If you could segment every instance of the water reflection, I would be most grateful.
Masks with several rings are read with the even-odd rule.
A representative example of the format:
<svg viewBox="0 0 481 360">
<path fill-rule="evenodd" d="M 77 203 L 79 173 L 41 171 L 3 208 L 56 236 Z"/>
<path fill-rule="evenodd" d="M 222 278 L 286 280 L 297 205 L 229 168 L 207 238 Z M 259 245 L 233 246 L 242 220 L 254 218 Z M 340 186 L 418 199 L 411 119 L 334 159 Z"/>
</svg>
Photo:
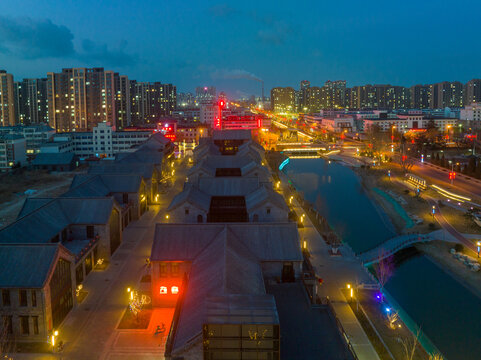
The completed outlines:
<svg viewBox="0 0 481 360">
<path fill-rule="evenodd" d="M 386 288 L 406 313 L 420 326 L 422 330 L 449 360 L 481 360 L 481 300 L 425 257 L 421 256 L 402 263 L 388 283 Z M 394 228 L 386 215 L 375 206 L 360 183 L 359 178 L 350 168 L 334 163 L 328 164 L 322 159 L 295 159 L 284 169 L 294 184 L 327 220 L 340 236 L 357 252 L 369 249 L 395 235 Z"/>
</svg>

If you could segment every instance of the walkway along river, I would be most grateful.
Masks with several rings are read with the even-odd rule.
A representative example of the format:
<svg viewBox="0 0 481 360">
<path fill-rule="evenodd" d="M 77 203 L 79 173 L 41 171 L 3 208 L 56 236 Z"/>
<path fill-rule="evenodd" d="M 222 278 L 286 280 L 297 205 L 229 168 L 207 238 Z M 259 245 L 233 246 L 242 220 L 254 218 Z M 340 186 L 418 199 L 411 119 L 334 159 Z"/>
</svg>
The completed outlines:
<svg viewBox="0 0 481 360">
<path fill-rule="evenodd" d="M 386 286 L 390 302 L 400 307 L 402 318 L 412 328 L 411 320 L 417 324 L 433 344 L 450 360 L 481 360 L 481 300 L 424 255 L 406 260 L 398 267 Z M 312 203 L 342 238 L 357 253 L 367 250 L 396 235 L 394 227 L 385 213 L 370 198 L 363 188 L 356 173 L 348 167 L 322 159 L 292 159 L 283 170 L 299 192 L 303 193 L 305 199 Z M 428 341 L 424 345 L 429 348 Z"/>
</svg>

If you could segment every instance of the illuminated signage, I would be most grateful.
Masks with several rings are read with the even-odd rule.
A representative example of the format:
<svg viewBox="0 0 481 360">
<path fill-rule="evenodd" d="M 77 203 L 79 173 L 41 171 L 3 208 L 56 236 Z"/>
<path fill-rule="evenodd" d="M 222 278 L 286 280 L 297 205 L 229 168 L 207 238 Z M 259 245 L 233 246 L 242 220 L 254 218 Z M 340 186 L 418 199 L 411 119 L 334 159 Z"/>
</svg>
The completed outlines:
<svg viewBox="0 0 481 360">
<path fill-rule="evenodd" d="M 169 292 L 169 288 L 166 286 L 160 286 L 160 294 L 163 295 L 167 295 Z M 179 287 L 177 286 L 171 286 L 170 289 L 170 294 L 175 295 L 177 295 L 179 292 Z"/>
</svg>

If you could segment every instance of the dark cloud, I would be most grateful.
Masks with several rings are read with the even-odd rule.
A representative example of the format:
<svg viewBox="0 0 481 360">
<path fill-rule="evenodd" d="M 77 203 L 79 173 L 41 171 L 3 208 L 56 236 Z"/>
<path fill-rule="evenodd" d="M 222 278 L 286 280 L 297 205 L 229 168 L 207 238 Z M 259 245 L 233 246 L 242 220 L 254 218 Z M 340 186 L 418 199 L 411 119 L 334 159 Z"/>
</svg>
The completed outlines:
<svg viewBox="0 0 481 360">
<path fill-rule="evenodd" d="M 70 30 L 64 26 L 55 24 L 49 19 L 42 20 L 27 18 L 13 18 L 0 16 L 0 53 L 19 58 L 32 60 L 46 58 L 70 58 L 80 60 L 88 64 L 97 63 L 103 66 L 116 66 L 121 67 L 134 65 L 135 61 L 135 57 L 125 52 L 126 42 L 121 43 L 118 48 L 110 48 L 106 44 L 98 43 L 87 39 L 82 41 L 80 51 L 76 51 L 73 44 L 74 36 Z"/>
<path fill-rule="evenodd" d="M 216 69 L 212 71 L 211 71 L 210 75 L 212 79 L 216 80 L 217 79 L 248 79 L 258 81 L 262 81 L 259 77 L 245 70 L 239 69 Z"/>
<path fill-rule="evenodd" d="M 96 62 L 100 64 L 107 64 L 111 66 L 122 67 L 134 65 L 137 62 L 134 56 L 125 52 L 126 42 L 122 42 L 118 48 L 114 49 L 109 48 L 106 44 L 97 43 L 87 39 L 82 41 L 82 52 L 80 52 L 78 56 L 83 60 L 87 62 Z"/>
<path fill-rule="evenodd" d="M 69 29 L 64 26 L 55 24 L 48 20 L 34 20 L 30 18 L 11 18 L 0 15 L 0 52 L 19 56 L 23 58 L 32 59 L 64 57 L 73 56 L 75 52 L 73 44 L 73 35 Z"/>
<path fill-rule="evenodd" d="M 257 35 L 257 39 L 264 43 L 279 45 L 283 44 L 294 34 L 294 30 L 292 26 L 287 22 L 283 20 L 274 18 L 274 17 L 268 15 L 264 16 L 259 16 L 257 13 L 251 14 L 255 20 L 261 24 L 262 24 L 262 28 L 258 30 Z"/>
</svg>

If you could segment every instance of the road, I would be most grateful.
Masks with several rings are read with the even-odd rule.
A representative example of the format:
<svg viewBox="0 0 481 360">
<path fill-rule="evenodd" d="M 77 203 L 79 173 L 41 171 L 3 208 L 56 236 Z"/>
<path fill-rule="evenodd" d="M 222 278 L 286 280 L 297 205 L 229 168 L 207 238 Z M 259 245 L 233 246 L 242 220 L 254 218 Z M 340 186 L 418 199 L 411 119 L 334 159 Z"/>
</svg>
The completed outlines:
<svg viewBox="0 0 481 360">
<path fill-rule="evenodd" d="M 449 179 L 449 170 L 437 167 L 417 161 L 410 171 L 411 172 L 422 177 L 426 180 L 430 181 L 442 187 L 458 194 L 465 194 L 471 197 L 481 199 L 481 181 L 476 180 L 457 173 L 452 186 Z"/>
<path fill-rule="evenodd" d="M 443 229 L 449 233 L 454 237 L 462 244 L 471 250 L 476 252 L 477 250 L 475 244 L 471 240 L 467 239 L 452 226 L 446 219 L 442 214 L 442 212 L 437 203 L 436 199 L 428 198 L 428 202 L 431 207 L 434 206 L 435 210 L 434 218 L 440 225 Z"/>
<path fill-rule="evenodd" d="M 150 269 L 146 268 L 145 259 L 150 256 L 155 224 L 163 221 L 166 209 L 174 195 L 181 191 L 187 170 L 183 166 L 176 169 L 175 184 L 161 199 L 160 205 L 150 206 L 149 210 L 138 220 L 129 224 L 123 233 L 122 243 L 113 255 L 107 269 L 102 271 L 93 271 L 87 278 L 83 285 L 88 294 L 87 298 L 70 312 L 65 319 L 59 329 L 59 340 L 63 341 L 65 345 L 62 353 L 49 354 L 15 354 L 15 359 L 38 359 L 42 360 L 65 359 L 92 360 L 99 359 L 138 359 L 142 360 L 163 359 L 165 338 L 154 336 L 155 325 L 159 323 L 159 316 L 172 317 L 173 311 L 169 312 L 153 313 L 149 328 L 144 330 L 118 330 L 117 326 L 128 304 L 127 287 L 136 288 L 142 276 L 148 274 Z M 170 320 L 162 321 L 167 324 Z"/>
</svg>

